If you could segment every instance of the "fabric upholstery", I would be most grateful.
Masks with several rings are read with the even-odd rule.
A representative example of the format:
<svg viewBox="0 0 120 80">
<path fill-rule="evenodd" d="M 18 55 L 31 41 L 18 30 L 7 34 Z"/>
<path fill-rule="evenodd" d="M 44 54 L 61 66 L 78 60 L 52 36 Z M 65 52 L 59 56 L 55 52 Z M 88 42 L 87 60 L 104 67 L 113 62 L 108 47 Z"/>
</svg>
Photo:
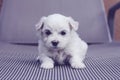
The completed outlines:
<svg viewBox="0 0 120 80">
<path fill-rule="evenodd" d="M 105 12 L 102 0 L 4 0 L 0 18 L 0 33 L 2 40 L 15 43 L 37 43 L 36 31 L 35 30 L 35 25 L 39 20 L 42 16 L 46 16 L 50 14 L 56 13 L 60 13 L 66 16 L 70 16 L 74 18 L 75 20 L 79 21 L 80 24 L 78 32 L 81 38 L 86 41 L 90 43 L 102 42 L 106 42 L 110 41 L 110 36 L 107 23 L 105 16 Z"/>
<path fill-rule="evenodd" d="M 86 68 L 84 69 L 73 69 L 68 65 L 55 65 L 55 68 L 47 70 L 45 69 L 41 69 L 40 67 L 40 63 L 35 60 L 37 55 L 37 46 L 32 46 L 13 44 L 0 43 L 0 80 L 119 80 L 120 78 L 120 44 L 107 44 L 103 45 L 103 44 L 94 45 L 90 45 L 84 62 L 86 66 Z"/>
</svg>

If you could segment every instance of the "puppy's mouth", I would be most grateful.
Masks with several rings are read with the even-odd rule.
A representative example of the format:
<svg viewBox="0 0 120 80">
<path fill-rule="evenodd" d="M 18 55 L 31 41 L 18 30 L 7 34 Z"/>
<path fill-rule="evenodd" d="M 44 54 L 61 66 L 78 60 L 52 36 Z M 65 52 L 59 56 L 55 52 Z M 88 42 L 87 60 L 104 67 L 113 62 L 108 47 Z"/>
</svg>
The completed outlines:
<svg viewBox="0 0 120 80">
<path fill-rule="evenodd" d="M 54 51 L 58 51 L 63 49 L 63 48 L 55 46 L 53 46 L 49 48 L 50 50 Z"/>
<path fill-rule="evenodd" d="M 50 46 L 50 49 L 55 50 L 59 50 L 60 48 L 56 46 L 52 46 L 51 48 Z"/>
</svg>

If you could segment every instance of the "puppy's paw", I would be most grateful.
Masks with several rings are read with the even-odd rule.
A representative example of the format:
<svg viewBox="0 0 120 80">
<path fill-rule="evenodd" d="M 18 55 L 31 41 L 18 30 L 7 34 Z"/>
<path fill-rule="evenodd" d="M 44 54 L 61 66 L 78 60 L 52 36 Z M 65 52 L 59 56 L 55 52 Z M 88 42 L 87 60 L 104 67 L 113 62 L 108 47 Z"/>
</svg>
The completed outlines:
<svg viewBox="0 0 120 80">
<path fill-rule="evenodd" d="M 82 63 L 77 62 L 73 62 L 71 63 L 70 63 L 72 68 L 82 69 L 86 67 L 84 63 L 80 62 Z"/>
<path fill-rule="evenodd" d="M 41 64 L 41 68 L 47 69 L 51 69 L 54 68 L 54 63 L 50 62 L 44 62 Z"/>
</svg>

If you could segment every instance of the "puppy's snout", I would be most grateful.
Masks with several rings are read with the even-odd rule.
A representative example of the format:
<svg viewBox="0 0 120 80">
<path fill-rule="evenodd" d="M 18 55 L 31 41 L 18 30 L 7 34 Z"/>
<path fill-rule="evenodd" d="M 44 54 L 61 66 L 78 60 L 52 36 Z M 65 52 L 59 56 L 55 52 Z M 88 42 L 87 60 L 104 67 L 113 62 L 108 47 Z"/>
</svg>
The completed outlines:
<svg viewBox="0 0 120 80">
<path fill-rule="evenodd" d="M 52 43 L 51 41 L 52 45 L 56 47 L 59 43 L 59 41 L 52 41 Z"/>
</svg>

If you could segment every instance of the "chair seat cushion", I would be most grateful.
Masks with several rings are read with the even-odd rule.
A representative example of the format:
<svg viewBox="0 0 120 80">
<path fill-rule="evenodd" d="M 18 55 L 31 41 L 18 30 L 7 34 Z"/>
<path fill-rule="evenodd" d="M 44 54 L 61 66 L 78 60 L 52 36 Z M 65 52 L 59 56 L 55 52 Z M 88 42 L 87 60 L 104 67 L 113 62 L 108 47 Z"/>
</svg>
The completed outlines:
<svg viewBox="0 0 120 80">
<path fill-rule="evenodd" d="M 113 43 L 111 44 L 104 44 L 94 45 L 90 45 L 84 62 L 86 66 L 86 68 L 84 69 L 73 69 L 68 65 L 56 65 L 53 69 L 45 70 L 47 69 L 42 69 L 41 70 L 40 65 L 35 59 L 37 55 L 37 46 L 25 45 L 12 44 L 0 43 L 0 79 L 3 80 L 13 79 L 22 80 L 119 80 L 120 78 L 120 44 Z"/>
</svg>

